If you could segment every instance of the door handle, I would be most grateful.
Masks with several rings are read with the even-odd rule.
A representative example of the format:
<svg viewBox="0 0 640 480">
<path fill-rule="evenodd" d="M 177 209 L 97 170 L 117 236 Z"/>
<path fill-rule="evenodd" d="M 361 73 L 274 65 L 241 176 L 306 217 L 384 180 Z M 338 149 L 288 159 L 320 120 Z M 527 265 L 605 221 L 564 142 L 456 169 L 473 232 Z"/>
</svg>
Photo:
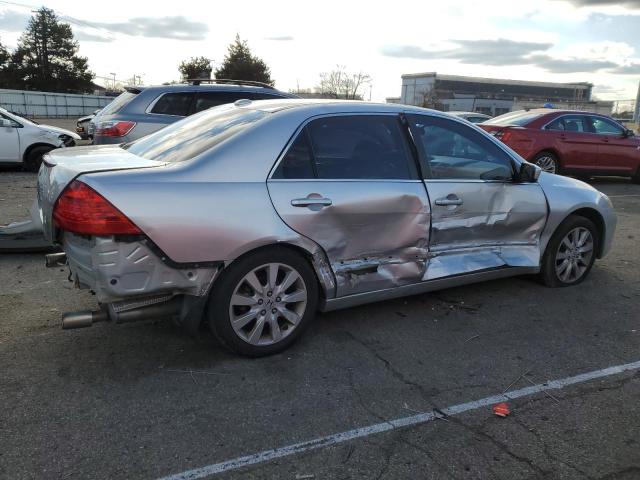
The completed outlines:
<svg viewBox="0 0 640 480">
<path fill-rule="evenodd" d="M 458 206 L 463 204 L 463 200 L 458 197 L 454 195 L 448 195 L 447 197 L 441 198 L 435 200 L 435 204 L 441 206 Z"/>
<path fill-rule="evenodd" d="M 602 142 L 608 143 L 609 141 L 610 140 L 606 137 L 605 136 L 602 140 L 604 141 Z"/>
<path fill-rule="evenodd" d="M 291 205 L 295 207 L 300 207 L 319 206 L 323 207 L 332 205 L 332 200 L 328 198 L 318 197 L 310 197 L 312 198 L 306 197 L 308 198 L 300 198 L 291 200 Z"/>
</svg>

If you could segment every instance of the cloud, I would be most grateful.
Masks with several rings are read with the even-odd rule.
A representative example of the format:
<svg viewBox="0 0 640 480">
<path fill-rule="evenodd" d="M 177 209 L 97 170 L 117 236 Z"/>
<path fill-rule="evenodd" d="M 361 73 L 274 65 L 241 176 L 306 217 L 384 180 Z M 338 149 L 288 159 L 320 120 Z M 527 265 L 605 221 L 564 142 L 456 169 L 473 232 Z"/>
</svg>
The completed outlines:
<svg viewBox="0 0 640 480">
<path fill-rule="evenodd" d="M 4 12 L 0 12 L 0 31 L 11 32 L 19 32 L 24 30 L 31 16 L 30 14 L 23 13 L 10 10 L 5 10 Z"/>
<path fill-rule="evenodd" d="M 148 37 L 155 38 L 168 38 L 178 40 L 204 40 L 209 30 L 207 24 L 190 20 L 183 16 L 167 16 L 165 17 L 142 17 L 132 18 L 125 22 L 107 23 L 92 23 L 96 26 L 112 32 L 122 33 L 127 35 Z"/>
<path fill-rule="evenodd" d="M 628 75 L 640 75 L 640 63 L 632 63 L 625 65 L 620 65 L 608 71 L 610 73 Z"/>
<path fill-rule="evenodd" d="M 447 59 L 456 60 L 461 63 L 494 66 L 533 65 L 552 73 L 568 73 L 591 72 L 606 69 L 622 69 L 617 73 L 635 73 L 638 66 L 634 64 L 623 68 L 629 71 L 622 71 L 623 67 L 613 61 L 601 58 L 581 58 L 577 57 L 557 58 L 541 52 L 551 49 L 552 43 L 535 42 L 521 42 L 503 39 L 496 40 L 453 40 L 452 43 L 456 44 L 456 48 L 425 49 L 418 46 L 408 45 L 383 47 L 382 54 L 390 57 L 420 59 Z"/>
<path fill-rule="evenodd" d="M 497 66 L 527 64 L 526 56 L 534 52 L 545 51 L 552 47 L 552 43 L 534 42 L 521 42 L 505 39 L 495 40 L 451 40 L 457 47 L 442 49 L 425 49 L 421 47 L 411 45 L 389 46 L 383 47 L 382 54 L 388 57 L 422 59 L 453 59 L 466 64 L 477 64 Z"/>
<path fill-rule="evenodd" d="M 533 55 L 529 57 L 530 63 L 546 70 L 552 73 L 567 73 L 590 72 L 619 66 L 613 61 L 599 59 L 577 58 L 562 59 L 543 54 L 538 55 Z"/>
<path fill-rule="evenodd" d="M 272 37 L 267 37 L 263 38 L 266 40 L 273 41 L 293 41 L 295 37 L 291 36 L 274 36 Z"/>
<path fill-rule="evenodd" d="M 113 38 L 97 35 L 92 34 L 81 30 L 74 30 L 74 36 L 76 40 L 84 41 L 101 42 L 112 42 Z"/>
<path fill-rule="evenodd" d="M 608 6 L 619 6 L 628 7 L 634 9 L 640 9 L 640 0 L 568 0 L 569 2 L 578 7 L 585 7 Z"/>
</svg>

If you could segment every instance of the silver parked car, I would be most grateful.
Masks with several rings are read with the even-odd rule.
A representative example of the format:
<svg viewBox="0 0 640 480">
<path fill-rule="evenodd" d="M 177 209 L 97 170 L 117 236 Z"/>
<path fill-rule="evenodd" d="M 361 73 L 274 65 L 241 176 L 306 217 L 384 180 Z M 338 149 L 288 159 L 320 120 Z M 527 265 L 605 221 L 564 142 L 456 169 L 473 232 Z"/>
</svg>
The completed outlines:
<svg viewBox="0 0 640 480">
<path fill-rule="evenodd" d="M 595 262 L 609 251 L 617 220 L 608 197 L 581 181 L 544 173 L 477 127 L 439 112 L 400 105 L 337 101 L 277 100 L 273 101 L 243 101 L 202 112 L 137 141 L 119 146 L 87 147 L 51 152 L 40 172 L 38 190 L 45 234 L 60 244 L 65 253 L 49 255 L 48 264 L 68 263 L 75 285 L 93 290 L 102 306 L 99 311 L 64 314 L 63 328 L 87 326 L 98 320 L 126 321 L 171 316 L 192 332 L 204 321 L 224 344 L 243 354 L 257 356 L 279 352 L 298 338 L 318 310 L 326 311 L 501 277 L 537 273 L 548 286 L 567 286 L 581 283 Z"/>
<path fill-rule="evenodd" d="M 216 106 L 234 102 L 240 99 L 256 100 L 290 98 L 297 98 L 295 95 L 279 91 L 270 85 L 258 82 L 237 80 L 211 79 L 213 80 L 195 80 L 190 84 L 127 87 L 125 91 L 99 112 L 89 122 L 87 135 L 92 138 L 94 144 L 117 144 L 132 141 L 154 132 L 185 117 Z"/>
</svg>

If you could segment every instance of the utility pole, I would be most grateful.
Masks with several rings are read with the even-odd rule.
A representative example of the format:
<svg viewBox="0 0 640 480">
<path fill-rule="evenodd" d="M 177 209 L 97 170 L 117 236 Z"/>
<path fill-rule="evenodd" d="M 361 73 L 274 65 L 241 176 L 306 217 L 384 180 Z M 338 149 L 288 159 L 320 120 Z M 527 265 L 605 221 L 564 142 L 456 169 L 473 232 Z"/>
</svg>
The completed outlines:
<svg viewBox="0 0 640 480">
<path fill-rule="evenodd" d="M 640 82 L 639 80 L 638 88 L 638 92 L 637 94 L 635 107 L 633 120 L 635 124 L 640 124 Z"/>
<path fill-rule="evenodd" d="M 111 74 L 113 78 L 112 90 L 115 91 L 116 89 L 116 74 L 112 72 L 110 72 L 110 76 Z"/>
</svg>

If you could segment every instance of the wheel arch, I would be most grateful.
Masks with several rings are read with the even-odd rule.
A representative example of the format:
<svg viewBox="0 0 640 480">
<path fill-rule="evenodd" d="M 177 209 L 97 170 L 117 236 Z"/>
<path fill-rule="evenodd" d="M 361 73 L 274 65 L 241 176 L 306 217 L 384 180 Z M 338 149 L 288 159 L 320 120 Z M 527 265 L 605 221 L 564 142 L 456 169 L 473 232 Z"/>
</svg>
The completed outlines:
<svg viewBox="0 0 640 480">
<path fill-rule="evenodd" d="M 596 226 L 598 237 L 598 249 L 596 253 L 596 258 L 601 258 L 604 245 L 604 240 L 606 232 L 606 228 L 604 219 L 600 212 L 593 208 L 587 207 L 583 207 L 569 213 L 558 225 L 554 231 L 561 227 L 570 216 L 580 216 L 589 220 Z"/>
<path fill-rule="evenodd" d="M 562 167 L 562 158 L 559 152 L 553 147 L 544 147 L 546 148 L 541 148 L 537 151 L 531 156 L 531 162 L 539 155 L 546 152 L 551 153 L 558 161 L 560 167 Z"/>
<path fill-rule="evenodd" d="M 58 147 L 49 143 L 43 142 L 37 142 L 28 146 L 23 153 L 22 160 L 24 164 L 27 160 L 32 151 L 36 148 L 43 147 L 50 147 L 52 150 L 58 148 Z"/>
<path fill-rule="evenodd" d="M 226 262 L 221 273 L 229 266 L 240 260 L 265 250 L 274 249 L 285 249 L 295 253 L 303 257 L 309 263 L 313 270 L 319 285 L 321 296 L 326 299 L 335 297 L 336 280 L 327 257 L 323 249 L 311 241 L 298 243 L 283 241 L 281 242 L 262 244 L 244 252 L 233 260 Z"/>
</svg>

